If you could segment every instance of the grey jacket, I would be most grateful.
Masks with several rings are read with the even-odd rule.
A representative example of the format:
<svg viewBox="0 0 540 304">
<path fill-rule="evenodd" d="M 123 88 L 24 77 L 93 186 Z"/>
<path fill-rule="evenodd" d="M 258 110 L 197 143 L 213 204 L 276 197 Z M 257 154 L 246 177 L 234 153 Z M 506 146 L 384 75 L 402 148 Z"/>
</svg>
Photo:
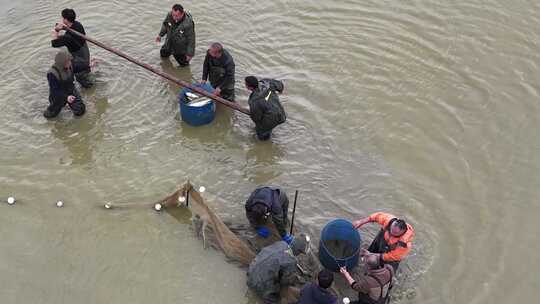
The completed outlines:
<svg viewBox="0 0 540 304">
<path fill-rule="evenodd" d="M 250 265 L 248 271 L 247 285 L 263 298 L 266 303 L 274 303 L 279 297 L 279 293 L 281 286 L 288 286 L 293 284 L 296 278 L 297 270 L 296 266 L 297 261 L 288 245 L 283 241 L 279 241 L 262 249 Z"/>
</svg>

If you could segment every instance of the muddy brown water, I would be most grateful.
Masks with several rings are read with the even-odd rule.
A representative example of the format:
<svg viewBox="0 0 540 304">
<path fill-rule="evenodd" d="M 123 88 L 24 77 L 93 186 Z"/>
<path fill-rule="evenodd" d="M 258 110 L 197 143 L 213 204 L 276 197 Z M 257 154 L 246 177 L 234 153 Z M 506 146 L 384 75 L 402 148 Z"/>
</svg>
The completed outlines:
<svg viewBox="0 0 540 304">
<path fill-rule="evenodd" d="M 159 59 L 159 46 L 152 42 L 172 1 L 1 1 L 0 6 L 0 197 L 17 196 L 16 206 L 0 205 L 0 297 L 2 303 L 215 303 L 251 303 L 257 301 L 247 292 L 244 270 L 226 262 L 216 250 L 205 250 L 190 228 L 189 215 L 177 217 L 144 209 L 126 208 L 109 212 L 101 208 L 105 202 L 150 202 L 170 193 L 188 178 L 196 185 L 204 185 L 219 214 L 228 222 L 244 222 L 243 203 L 257 184 L 282 185 L 292 197 L 295 189 L 300 190 L 296 222 L 317 238 L 323 225 L 333 218 L 357 219 L 377 210 L 391 211 L 407 219 L 416 229 L 415 249 L 402 267 L 401 285 L 396 290 L 395 303 L 526 303 L 537 299 L 540 241 L 536 220 L 540 214 L 540 146 L 539 125 L 540 1 L 441 1 L 425 0 L 403 1 L 183 1 L 197 22 L 197 50 L 190 69 L 179 69 Z M 200 78 L 204 51 L 209 42 L 220 40 L 234 55 L 239 80 L 250 74 L 284 79 L 286 86 L 282 101 L 290 116 L 286 124 L 277 128 L 272 143 L 256 142 L 249 117 L 220 107 L 212 125 L 195 128 L 178 121 L 177 87 L 93 45 L 90 54 L 100 60 L 96 87 L 82 92 L 89 110 L 83 118 L 74 120 L 68 111 L 52 122 L 42 118 L 49 91 L 44 77 L 56 51 L 49 46 L 50 32 L 64 6 L 74 7 L 89 35 L 187 81 Z M 365 244 L 377 233 L 374 225 L 362 231 Z M 237 81 L 238 102 L 245 104 L 247 94 Z M 60 199 L 66 203 L 62 210 L 53 205 Z"/>
</svg>

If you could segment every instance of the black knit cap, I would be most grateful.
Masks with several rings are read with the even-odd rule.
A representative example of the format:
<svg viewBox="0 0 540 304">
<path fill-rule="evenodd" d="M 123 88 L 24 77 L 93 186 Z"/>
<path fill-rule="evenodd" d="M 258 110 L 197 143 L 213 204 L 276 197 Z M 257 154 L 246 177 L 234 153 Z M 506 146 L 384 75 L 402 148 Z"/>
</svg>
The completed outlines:
<svg viewBox="0 0 540 304">
<path fill-rule="evenodd" d="M 258 79 L 254 76 L 247 76 L 245 79 L 245 83 L 250 87 L 254 88 L 258 88 Z"/>
<path fill-rule="evenodd" d="M 320 287 L 324 289 L 325 289 L 329 288 L 332 284 L 334 280 L 334 276 L 332 272 L 326 269 L 322 269 L 318 274 L 318 282 Z"/>
</svg>

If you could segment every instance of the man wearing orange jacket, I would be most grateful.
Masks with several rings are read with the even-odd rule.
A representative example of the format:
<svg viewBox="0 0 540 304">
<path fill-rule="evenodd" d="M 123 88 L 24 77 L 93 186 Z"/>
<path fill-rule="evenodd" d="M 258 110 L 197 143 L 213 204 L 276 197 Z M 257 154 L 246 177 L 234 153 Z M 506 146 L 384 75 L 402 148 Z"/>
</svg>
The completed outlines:
<svg viewBox="0 0 540 304">
<path fill-rule="evenodd" d="M 381 265 L 386 264 L 390 264 L 396 272 L 400 261 L 403 260 L 410 251 L 412 247 L 412 241 L 414 237 L 414 229 L 402 219 L 400 219 L 391 214 L 382 212 L 376 212 L 365 218 L 353 222 L 353 226 L 357 229 L 370 222 L 377 222 L 381 227 L 381 229 L 367 250 L 371 253 L 378 254 Z"/>
</svg>

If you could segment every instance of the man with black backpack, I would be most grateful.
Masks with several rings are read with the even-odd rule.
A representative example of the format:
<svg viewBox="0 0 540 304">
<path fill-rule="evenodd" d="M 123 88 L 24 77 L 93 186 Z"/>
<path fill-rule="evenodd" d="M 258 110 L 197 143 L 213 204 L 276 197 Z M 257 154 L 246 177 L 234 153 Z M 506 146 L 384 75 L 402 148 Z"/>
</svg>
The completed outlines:
<svg viewBox="0 0 540 304">
<path fill-rule="evenodd" d="M 279 97 L 277 93 L 282 93 L 284 89 L 284 85 L 281 81 L 273 79 L 263 79 L 259 81 L 255 76 L 249 76 L 245 78 L 246 88 L 252 92 L 249 97 L 248 101 L 250 110 L 250 117 L 255 124 L 255 128 L 258 139 L 264 141 L 270 139 L 272 131 L 276 126 L 285 122 L 286 120 L 286 114 L 279 100 Z"/>
</svg>

